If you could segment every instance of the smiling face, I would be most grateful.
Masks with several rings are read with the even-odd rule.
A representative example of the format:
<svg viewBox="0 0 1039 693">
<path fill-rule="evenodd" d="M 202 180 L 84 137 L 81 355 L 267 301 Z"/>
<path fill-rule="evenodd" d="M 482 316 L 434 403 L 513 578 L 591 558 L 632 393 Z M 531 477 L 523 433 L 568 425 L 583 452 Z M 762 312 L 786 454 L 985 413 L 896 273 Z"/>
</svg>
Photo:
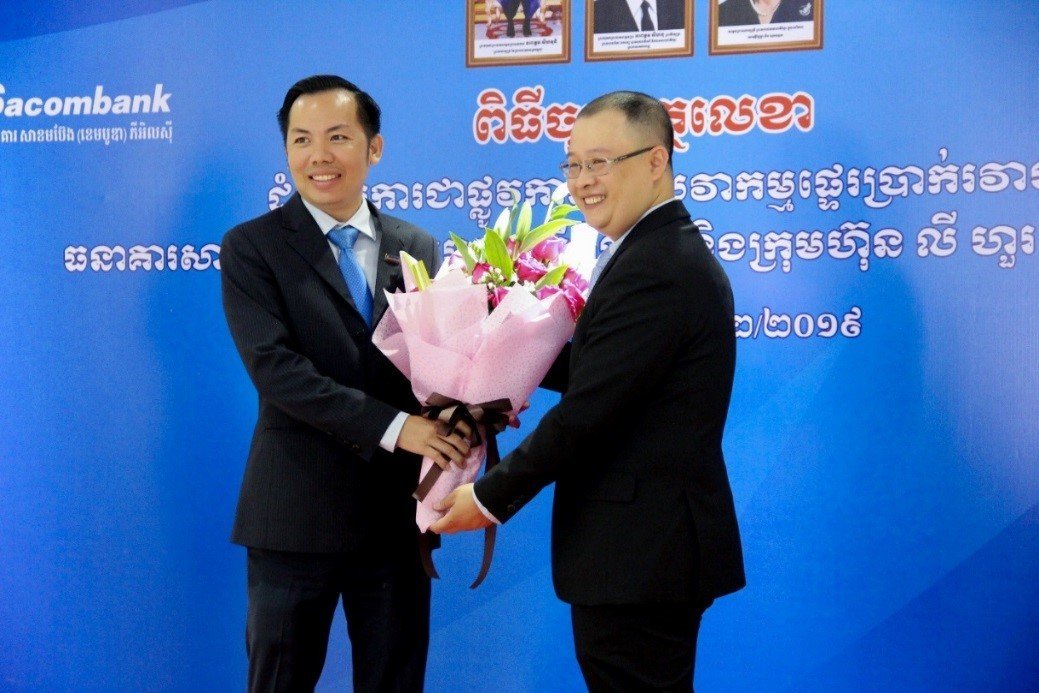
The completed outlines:
<svg viewBox="0 0 1039 693">
<path fill-rule="evenodd" d="M 362 190 L 369 168 L 381 159 L 383 144 L 382 136 L 377 134 L 369 140 L 357 117 L 357 101 L 352 93 L 341 88 L 298 96 L 289 111 L 286 144 L 288 164 L 296 188 L 304 199 L 339 221 L 347 221 L 356 211 L 362 202 Z"/>
<path fill-rule="evenodd" d="M 664 175 L 668 170 L 667 153 L 663 146 L 657 145 L 650 151 L 612 164 L 608 173 L 593 175 L 584 170 L 577 178 L 568 180 L 568 188 L 589 225 L 608 237 L 615 240 L 628 231 L 648 208 L 668 199 L 673 193 L 671 185 Z M 574 124 L 569 142 L 568 160 L 581 162 L 591 159 L 611 159 L 654 145 L 651 134 L 629 123 L 623 112 L 615 109 L 609 109 L 587 116 L 579 116 Z"/>
</svg>

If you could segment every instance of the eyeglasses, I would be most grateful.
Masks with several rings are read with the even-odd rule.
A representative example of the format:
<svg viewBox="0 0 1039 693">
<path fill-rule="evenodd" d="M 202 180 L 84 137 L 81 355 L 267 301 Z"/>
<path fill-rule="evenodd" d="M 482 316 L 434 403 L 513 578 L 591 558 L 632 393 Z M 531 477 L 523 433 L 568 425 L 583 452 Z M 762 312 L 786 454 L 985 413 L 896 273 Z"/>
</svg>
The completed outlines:
<svg viewBox="0 0 1039 693">
<path fill-rule="evenodd" d="M 595 158 L 582 161 L 569 161 L 561 163 L 560 168 L 568 179 L 577 179 L 583 170 L 592 175 L 604 175 L 609 173 L 613 164 L 650 151 L 657 145 L 653 145 L 613 158 Z"/>
</svg>

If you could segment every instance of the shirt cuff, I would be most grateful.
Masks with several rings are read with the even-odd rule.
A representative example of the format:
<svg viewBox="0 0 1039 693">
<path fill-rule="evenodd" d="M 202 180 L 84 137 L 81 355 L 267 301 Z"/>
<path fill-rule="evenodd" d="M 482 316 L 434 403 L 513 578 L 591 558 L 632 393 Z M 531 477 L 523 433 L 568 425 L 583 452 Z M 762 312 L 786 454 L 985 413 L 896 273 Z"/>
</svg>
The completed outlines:
<svg viewBox="0 0 1039 693">
<path fill-rule="evenodd" d="M 399 412 L 390 424 L 386 430 L 380 441 L 379 446 L 388 452 L 394 452 L 403 426 L 407 419 L 408 415 L 406 412 Z"/>
<path fill-rule="evenodd" d="M 499 520 L 485 508 L 476 495 L 474 487 L 472 494 L 475 504 L 481 513 L 489 520 L 498 525 L 502 524 L 500 520 Z"/>
</svg>

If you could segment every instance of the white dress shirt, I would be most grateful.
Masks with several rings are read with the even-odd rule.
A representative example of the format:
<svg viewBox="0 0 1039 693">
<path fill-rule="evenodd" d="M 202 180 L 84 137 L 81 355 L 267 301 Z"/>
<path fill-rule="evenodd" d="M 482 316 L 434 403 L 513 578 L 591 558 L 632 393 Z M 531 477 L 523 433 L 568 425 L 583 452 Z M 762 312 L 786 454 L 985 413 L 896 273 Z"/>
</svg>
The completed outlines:
<svg viewBox="0 0 1039 693">
<path fill-rule="evenodd" d="M 637 26 L 641 31 L 641 25 L 643 13 L 642 8 L 643 0 L 627 0 L 627 4 Z M 648 13 L 652 21 L 655 30 L 659 30 L 657 10 L 657 0 L 645 0 L 649 3 Z"/>
</svg>

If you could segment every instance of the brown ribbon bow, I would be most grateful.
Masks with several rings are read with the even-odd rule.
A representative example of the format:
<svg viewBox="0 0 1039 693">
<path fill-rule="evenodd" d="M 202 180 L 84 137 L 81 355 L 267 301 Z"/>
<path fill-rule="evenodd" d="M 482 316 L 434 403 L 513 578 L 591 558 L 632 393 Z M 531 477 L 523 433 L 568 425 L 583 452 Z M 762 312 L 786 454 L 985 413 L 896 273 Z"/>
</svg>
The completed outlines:
<svg viewBox="0 0 1039 693">
<path fill-rule="evenodd" d="M 446 428 L 448 436 L 455 433 L 459 423 L 465 422 L 471 431 L 469 438 L 470 445 L 477 446 L 485 442 L 479 431 L 481 424 L 485 430 L 487 448 L 485 472 L 489 471 L 501 461 L 497 445 L 496 435 L 505 429 L 509 421 L 509 411 L 513 408 L 509 399 L 500 399 L 478 404 L 469 405 L 433 392 L 427 400 L 422 410 L 422 416 L 441 422 Z M 479 573 L 469 588 L 474 589 L 482 583 L 490 569 L 495 543 L 497 525 L 485 528 L 483 556 Z M 422 503 L 444 470 L 438 461 L 432 465 L 423 477 L 413 494 L 414 499 Z M 428 531 L 422 534 L 420 544 L 422 564 L 429 578 L 439 579 L 432 557 L 433 538 Z"/>
</svg>

